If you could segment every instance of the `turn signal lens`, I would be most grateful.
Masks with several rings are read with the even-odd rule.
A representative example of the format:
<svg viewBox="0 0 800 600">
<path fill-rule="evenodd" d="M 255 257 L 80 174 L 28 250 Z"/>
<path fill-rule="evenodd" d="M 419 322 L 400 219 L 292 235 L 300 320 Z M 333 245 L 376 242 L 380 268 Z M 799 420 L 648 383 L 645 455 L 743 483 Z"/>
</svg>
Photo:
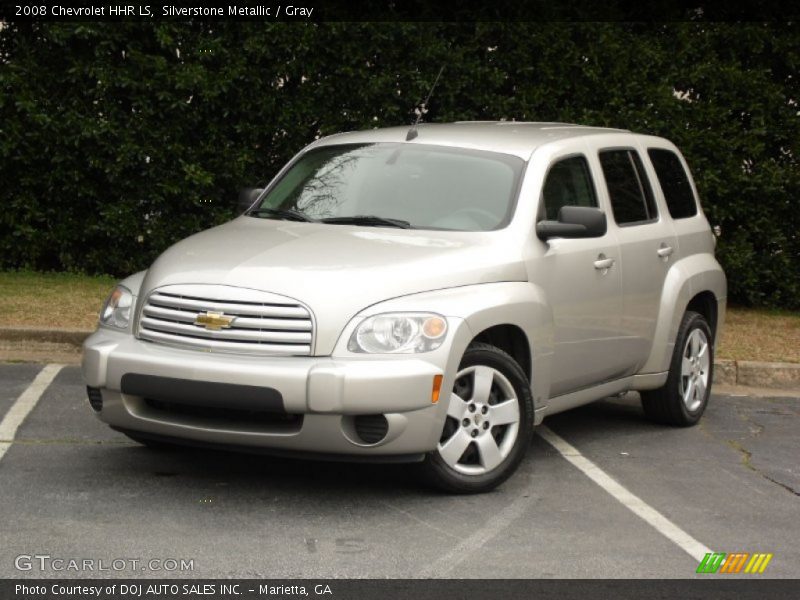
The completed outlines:
<svg viewBox="0 0 800 600">
<path fill-rule="evenodd" d="M 432 395 L 431 398 L 433 404 L 437 403 L 439 399 L 440 393 L 443 377 L 443 375 L 435 375 L 433 379 Z"/>
<path fill-rule="evenodd" d="M 436 316 L 425 319 L 423 326 L 423 333 L 427 338 L 434 339 L 441 337 L 446 331 L 447 326 L 446 322 L 443 318 Z"/>
</svg>

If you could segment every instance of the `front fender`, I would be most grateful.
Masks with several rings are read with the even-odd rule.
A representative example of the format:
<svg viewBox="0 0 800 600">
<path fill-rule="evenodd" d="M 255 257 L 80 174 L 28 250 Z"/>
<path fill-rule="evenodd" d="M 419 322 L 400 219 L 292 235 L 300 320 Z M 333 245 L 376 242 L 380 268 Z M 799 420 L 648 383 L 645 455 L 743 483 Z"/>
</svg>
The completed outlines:
<svg viewBox="0 0 800 600">
<path fill-rule="evenodd" d="M 139 297 L 142 283 L 147 272 L 148 271 L 144 270 L 131 275 L 119 282 L 119 285 L 122 285 L 129 289 L 135 297 Z"/>
<path fill-rule="evenodd" d="M 343 333 L 337 344 L 337 349 L 342 352 L 353 329 L 364 318 L 385 312 L 434 312 L 453 319 L 455 330 L 450 332 L 451 338 L 447 371 L 449 375 L 453 376 L 469 343 L 480 333 L 491 327 L 499 325 L 514 325 L 521 329 L 527 338 L 532 362 L 531 369 L 531 387 L 536 410 L 544 408 L 549 397 L 551 362 L 553 355 L 553 316 L 544 291 L 528 282 L 498 282 L 451 288 L 396 298 L 370 306 L 357 315 Z"/>
<path fill-rule="evenodd" d="M 718 337 L 724 318 L 727 284 L 724 272 L 715 258 L 710 254 L 701 253 L 689 256 L 675 263 L 667 273 L 661 298 L 657 323 L 650 355 L 640 370 L 640 374 L 657 373 L 668 371 L 679 327 L 687 306 L 693 297 L 702 292 L 710 291 L 717 298 L 718 314 L 716 333 Z"/>
</svg>

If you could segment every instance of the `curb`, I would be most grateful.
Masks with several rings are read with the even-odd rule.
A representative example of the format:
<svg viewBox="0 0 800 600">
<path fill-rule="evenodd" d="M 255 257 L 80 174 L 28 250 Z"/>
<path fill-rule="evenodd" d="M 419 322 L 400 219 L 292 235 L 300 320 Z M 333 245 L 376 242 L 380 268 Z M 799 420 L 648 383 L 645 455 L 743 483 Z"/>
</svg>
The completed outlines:
<svg viewBox="0 0 800 600">
<path fill-rule="evenodd" d="M 800 364 L 794 363 L 784 363 L 728 360 L 716 360 L 715 365 L 714 383 L 724 385 L 736 385 L 749 387 L 791 390 L 800 389 Z"/>
<path fill-rule="evenodd" d="M 781 363 L 718 359 L 715 363 L 714 383 L 720 385 L 741 386 L 788 390 L 800 390 L 800 364 L 792 363 Z M 46 329 L 22 327 L 0 327 L 0 340 L 10 342 L 38 342 L 67 344 L 80 347 L 92 331 L 68 329 Z"/>
</svg>

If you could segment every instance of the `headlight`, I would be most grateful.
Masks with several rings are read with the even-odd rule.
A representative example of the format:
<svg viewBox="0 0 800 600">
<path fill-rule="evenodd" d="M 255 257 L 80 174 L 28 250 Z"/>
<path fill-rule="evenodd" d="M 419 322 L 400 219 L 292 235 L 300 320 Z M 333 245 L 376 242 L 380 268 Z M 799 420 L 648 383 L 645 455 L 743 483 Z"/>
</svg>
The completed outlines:
<svg viewBox="0 0 800 600">
<path fill-rule="evenodd" d="M 348 348 L 351 352 L 368 353 L 416 353 L 432 351 L 441 346 L 447 331 L 447 320 L 440 315 L 425 313 L 388 313 L 365 318 L 354 331 L 348 343 Z"/>
<path fill-rule="evenodd" d="M 133 296 L 130 290 L 123 286 L 118 285 L 112 292 L 106 301 L 100 314 L 100 324 L 121 329 L 125 329 L 129 326 L 131 309 L 133 302 Z"/>
</svg>

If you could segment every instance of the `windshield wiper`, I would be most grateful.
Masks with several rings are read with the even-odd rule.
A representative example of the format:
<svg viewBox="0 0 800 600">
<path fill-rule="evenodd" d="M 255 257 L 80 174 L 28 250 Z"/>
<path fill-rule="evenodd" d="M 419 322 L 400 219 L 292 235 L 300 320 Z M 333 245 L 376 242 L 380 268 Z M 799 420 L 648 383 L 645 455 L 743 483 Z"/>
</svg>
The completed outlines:
<svg viewBox="0 0 800 600">
<path fill-rule="evenodd" d="M 267 214 L 291 220 L 307 222 L 318 222 L 318 220 L 308 216 L 298 211 L 291 209 L 278 209 L 265 207 L 261 207 L 248 211 L 247 215 Z"/>
<path fill-rule="evenodd" d="M 320 219 L 320 222 L 331 224 L 351 224 L 371 226 L 383 226 L 394 227 L 404 229 L 412 229 L 411 224 L 407 221 L 391 218 L 382 217 L 374 215 L 356 215 L 350 216 L 332 217 Z"/>
</svg>

